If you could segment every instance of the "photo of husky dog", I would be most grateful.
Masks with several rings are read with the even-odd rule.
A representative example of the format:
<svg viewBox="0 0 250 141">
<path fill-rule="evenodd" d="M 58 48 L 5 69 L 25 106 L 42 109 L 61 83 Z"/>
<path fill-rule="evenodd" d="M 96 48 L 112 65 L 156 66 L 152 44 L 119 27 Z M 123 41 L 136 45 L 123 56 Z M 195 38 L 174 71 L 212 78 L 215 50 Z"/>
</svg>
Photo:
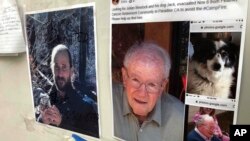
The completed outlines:
<svg viewBox="0 0 250 141">
<path fill-rule="evenodd" d="M 231 94 L 231 88 L 235 81 L 234 73 L 237 68 L 235 67 L 237 62 L 238 50 L 237 52 L 238 47 L 234 44 L 230 42 L 228 43 L 221 40 L 215 40 L 203 38 L 200 38 L 192 42 L 194 52 L 192 57 L 190 58 L 188 68 L 188 75 L 187 92 L 193 94 L 210 96 L 222 98 L 230 98 Z"/>
</svg>

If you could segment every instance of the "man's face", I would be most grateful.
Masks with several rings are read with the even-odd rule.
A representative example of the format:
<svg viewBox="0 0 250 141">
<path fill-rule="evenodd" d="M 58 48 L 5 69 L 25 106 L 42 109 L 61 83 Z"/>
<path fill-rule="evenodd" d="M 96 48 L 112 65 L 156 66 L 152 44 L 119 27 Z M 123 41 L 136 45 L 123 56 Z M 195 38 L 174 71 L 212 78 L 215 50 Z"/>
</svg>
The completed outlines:
<svg viewBox="0 0 250 141">
<path fill-rule="evenodd" d="M 133 113 L 137 116 L 143 117 L 147 117 L 149 113 L 153 110 L 167 83 L 167 80 L 163 79 L 165 78 L 163 74 L 163 62 L 158 60 L 153 61 L 146 59 L 140 58 L 136 58 L 131 60 L 127 68 L 122 68 L 123 81 L 125 89 L 126 89 L 128 102 L 133 111 Z"/>
<path fill-rule="evenodd" d="M 211 121 L 205 121 L 203 125 L 201 125 L 200 129 L 199 129 L 201 133 L 205 135 L 205 136 L 209 138 L 213 136 L 214 134 L 214 133 L 216 126 L 216 122 L 215 124 L 214 120 L 209 120 Z"/>
<path fill-rule="evenodd" d="M 57 89 L 61 91 L 65 91 L 71 84 L 71 81 L 72 69 L 70 68 L 69 57 L 67 53 L 68 52 L 60 52 L 55 56 L 54 63 L 54 67 L 53 71 L 54 75 L 54 79 Z"/>
</svg>

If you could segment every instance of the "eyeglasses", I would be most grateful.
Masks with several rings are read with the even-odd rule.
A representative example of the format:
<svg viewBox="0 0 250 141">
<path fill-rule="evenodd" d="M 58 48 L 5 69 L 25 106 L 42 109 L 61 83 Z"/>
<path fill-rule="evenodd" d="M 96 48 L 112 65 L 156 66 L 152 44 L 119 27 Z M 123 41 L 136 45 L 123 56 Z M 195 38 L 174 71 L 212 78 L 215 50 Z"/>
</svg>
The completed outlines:
<svg viewBox="0 0 250 141">
<path fill-rule="evenodd" d="M 203 127 L 210 131 L 215 131 L 216 127 L 215 126 L 211 126 L 204 124 L 203 123 Z"/>
<path fill-rule="evenodd" d="M 160 83 L 154 82 L 150 82 L 144 83 L 140 81 L 137 77 L 129 76 L 127 69 L 124 67 L 126 71 L 126 73 L 128 77 L 128 81 L 132 87 L 136 88 L 134 89 L 138 89 L 143 85 L 145 85 L 146 91 L 149 93 L 159 93 L 163 85 L 162 86 L 162 82 Z"/>
</svg>

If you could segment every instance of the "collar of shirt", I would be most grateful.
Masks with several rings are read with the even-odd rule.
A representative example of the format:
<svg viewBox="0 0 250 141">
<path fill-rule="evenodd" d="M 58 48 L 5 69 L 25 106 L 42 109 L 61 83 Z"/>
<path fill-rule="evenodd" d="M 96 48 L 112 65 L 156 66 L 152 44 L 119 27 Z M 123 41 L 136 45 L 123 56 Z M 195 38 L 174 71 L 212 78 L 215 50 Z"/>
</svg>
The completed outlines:
<svg viewBox="0 0 250 141">
<path fill-rule="evenodd" d="M 147 122 L 153 121 L 159 125 L 157 126 L 161 126 L 161 100 L 159 99 L 156 104 L 154 109 L 153 110 L 149 115 L 148 120 L 147 118 Z M 124 90 L 123 95 L 123 116 L 127 116 L 131 114 L 133 114 L 133 113 L 128 103 L 127 96 L 127 94 Z"/>
<path fill-rule="evenodd" d="M 195 127 L 194 131 L 195 130 L 205 141 L 211 141 L 211 138 L 208 138 L 204 135 Z"/>
</svg>

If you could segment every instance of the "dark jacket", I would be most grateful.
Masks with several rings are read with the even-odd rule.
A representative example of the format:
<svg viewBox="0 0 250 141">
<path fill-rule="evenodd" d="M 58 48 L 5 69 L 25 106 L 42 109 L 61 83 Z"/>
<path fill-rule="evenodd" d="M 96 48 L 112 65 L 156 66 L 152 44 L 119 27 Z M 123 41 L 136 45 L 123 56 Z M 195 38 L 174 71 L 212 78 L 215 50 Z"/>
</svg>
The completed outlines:
<svg viewBox="0 0 250 141">
<path fill-rule="evenodd" d="M 205 139 L 204 139 L 194 130 L 193 130 L 189 132 L 187 137 L 187 141 L 205 141 Z M 220 139 L 215 136 L 214 135 L 211 139 L 211 141 L 222 141 Z"/>
<path fill-rule="evenodd" d="M 57 96 L 57 91 L 55 87 L 56 86 L 53 86 L 49 94 L 51 102 L 51 105 L 55 105 L 59 110 L 62 116 L 62 121 L 59 127 L 77 132 L 97 137 L 99 137 L 98 119 L 98 115 L 91 104 L 83 100 L 83 97 L 72 88 L 67 91 L 65 96 L 63 100 Z"/>
</svg>

